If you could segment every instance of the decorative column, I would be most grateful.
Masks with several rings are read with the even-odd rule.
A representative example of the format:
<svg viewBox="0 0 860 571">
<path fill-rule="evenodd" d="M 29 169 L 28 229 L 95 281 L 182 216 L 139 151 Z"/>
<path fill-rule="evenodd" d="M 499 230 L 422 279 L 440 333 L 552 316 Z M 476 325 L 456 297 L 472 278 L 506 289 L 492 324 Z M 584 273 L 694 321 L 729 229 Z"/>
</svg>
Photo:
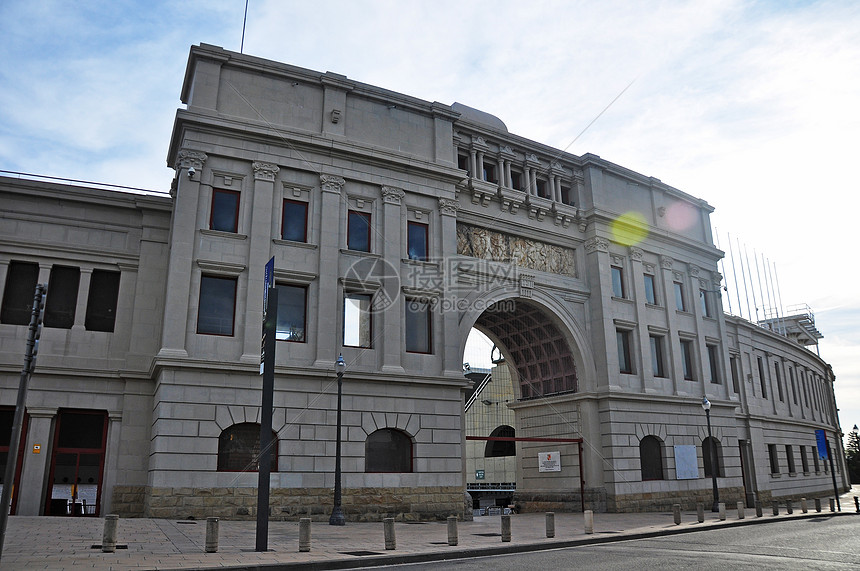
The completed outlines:
<svg viewBox="0 0 860 571">
<path fill-rule="evenodd" d="M 27 438 L 22 457 L 23 462 L 19 485 L 16 514 L 20 516 L 35 516 L 40 515 L 40 507 L 43 496 L 42 492 L 49 474 L 48 465 L 50 458 L 49 452 L 53 439 L 52 423 L 57 414 L 57 409 L 28 406 L 27 411 L 29 417 L 27 434 L 22 434 L 22 438 Z M 35 445 L 40 447 L 36 453 Z"/>
<path fill-rule="evenodd" d="M 277 165 L 265 162 L 254 162 L 252 166 L 254 175 L 253 190 L 247 194 L 252 204 L 245 204 L 246 208 L 251 207 L 251 222 L 248 231 L 249 251 L 247 271 L 247 287 L 245 293 L 244 329 L 243 350 L 241 361 L 251 363 L 260 363 L 265 265 L 272 256 L 272 238 L 276 233 L 272 227 L 272 209 L 277 208 L 274 195 L 275 178 L 280 169 Z"/>
<path fill-rule="evenodd" d="M 673 270 L 674 259 L 668 256 L 660 256 L 660 266 L 662 270 L 663 297 L 665 301 L 668 329 L 668 334 L 665 347 L 667 353 L 666 357 L 667 373 L 672 380 L 673 388 L 673 394 L 678 395 L 686 392 L 681 390 L 683 379 L 683 366 L 678 333 L 679 332 L 674 287 L 676 279 L 676 274 Z M 680 281 L 680 273 L 677 278 Z"/>
<path fill-rule="evenodd" d="M 315 366 L 330 368 L 336 359 L 343 340 L 338 327 L 338 312 L 342 310 L 343 302 L 338 290 L 339 270 L 338 266 L 341 246 L 345 246 L 345 239 L 341 240 L 341 230 L 346 228 L 346 198 L 341 195 L 346 181 L 341 176 L 320 174 L 321 202 L 318 215 L 324 220 L 337 220 L 337 223 L 321 224 L 319 251 L 319 295 L 316 310 L 318 315 Z"/>
<path fill-rule="evenodd" d="M 93 269 L 89 268 L 81 268 L 74 320 L 72 330 L 81 331 L 85 329 L 86 310 L 88 301 L 88 297 Z"/>
<path fill-rule="evenodd" d="M 404 218 L 401 205 L 406 193 L 401 189 L 389 186 L 381 186 L 382 200 L 382 218 L 380 226 L 380 230 L 385 238 L 382 242 L 382 254 L 386 270 L 394 270 L 399 272 L 403 256 L 403 222 Z M 404 371 L 402 365 L 402 341 L 405 335 L 404 324 L 401 318 L 402 314 L 403 300 L 397 291 L 388 291 L 390 298 L 396 300 L 393 304 L 383 310 L 381 315 L 383 336 L 381 340 L 382 350 L 382 371 L 400 373 Z"/>
<path fill-rule="evenodd" d="M 195 236 L 198 229 L 196 223 L 189 223 L 197 220 L 200 187 L 203 165 L 207 158 L 205 152 L 183 149 L 178 152 L 177 161 L 177 175 L 173 214 L 171 222 L 171 244 L 169 253 L 162 339 L 162 345 L 158 357 L 187 357 L 185 342 L 188 319 L 192 269 L 193 265 Z"/>
<path fill-rule="evenodd" d="M 460 205 L 457 199 L 439 198 L 438 202 L 441 243 L 440 257 L 443 265 L 440 269 L 443 274 L 443 281 L 445 285 L 445 290 L 442 294 L 442 301 L 453 302 L 447 305 L 453 305 L 455 292 L 447 288 L 456 285 L 458 270 L 453 262 L 457 255 L 457 217 Z M 441 344 L 441 357 L 443 361 L 443 375 L 448 376 L 457 376 L 462 377 L 462 357 L 459 345 L 459 313 L 455 310 L 444 311 L 445 304 L 443 304 L 442 321 L 442 330 L 435 337 Z"/>
</svg>

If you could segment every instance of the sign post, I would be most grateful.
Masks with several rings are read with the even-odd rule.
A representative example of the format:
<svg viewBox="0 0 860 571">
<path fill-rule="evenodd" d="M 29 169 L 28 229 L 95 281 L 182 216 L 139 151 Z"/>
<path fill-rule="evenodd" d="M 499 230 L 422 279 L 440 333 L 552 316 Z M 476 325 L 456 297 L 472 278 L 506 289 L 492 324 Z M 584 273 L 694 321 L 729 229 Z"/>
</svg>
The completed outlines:
<svg viewBox="0 0 860 571">
<path fill-rule="evenodd" d="M 267 552 L 271 461 L 274 372 L 278 293 L 274 283 L 274 257 L 265 266 L 265 278 L 263 298 L 263 314 L 261 364 L 260 369 L 262 376 L 262 395 L 260 429 L 260 455 L 258 463 L 258 488 L 256 542 L 256 552 Z"/>
<path fill-rule="evenodd" d="M 838 488 L 832 455 L 830 453 L 826 433 L 826 431 L 822 429 L 817 429 L 816 433 L 817 451 L 820 458 L 829 460 L 829 462 L 832 479 L 837 510 L 841 512 Z"/>
</svg>

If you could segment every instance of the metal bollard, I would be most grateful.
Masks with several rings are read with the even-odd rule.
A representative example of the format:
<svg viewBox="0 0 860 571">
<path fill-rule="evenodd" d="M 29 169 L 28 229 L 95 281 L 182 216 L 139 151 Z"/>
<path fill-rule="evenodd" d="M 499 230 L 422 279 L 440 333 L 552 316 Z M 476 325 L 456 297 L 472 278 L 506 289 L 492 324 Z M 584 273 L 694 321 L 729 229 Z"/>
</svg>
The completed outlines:
<svg viewBox="0 0 860 571">
<path fill-rule="evenodd" d="M 703 523 L 704 521 L 704 504 L 702 503 L 697 503 L 697 519 L 698 523 Z"/>
<path fill-rule="evenodd" d="M 106 553 L 113 553 L 116 549 L 117 537 L 118 515 L 114 514 L 110 514 L 105 516 L 104 528 L 103 532 L 102 551 Z"/>
<path fill-rule="evenodd" d="M 680 525 L 681 521 L 681 515 L 680 504 L 673 504 L 673 511 L 674 521 L 675 525 Z"/>
<path fill-rule="evenodd" d="M 855 505 L 856 513 L 860 513 L 860 498 L 857 497 L 859 496 L 855 496 L 853 497 Z"/>
<path fill-rule="evenodd" d="M 458 520 L 457 516 L 452 515 L 447 517 L 447 524 L 448 546 L 458 546 Z"/>
<path fill-rule="evenodd" d="M 756 500 L 755 503 L 755 510 L 756 516 L 757 518 L 762 517 L 763 517 L 763 505 L 761 500 Z"/>
<path fill-rule="evenodd" d="M 593 510 L 585 510 L 584 513 L 584 526 L 586 534 L 593 534 L 594 530 L 593 519 Z"/>
<path fill-rule="evenodd" d="M 738 501 L 736 505 L 737 505 L 737 509 L 738 519 L 744 519 L 745 517 L 744 502 L 740 501 Z"/>
<path fill-rule="evenodd" d="M 299 524 L 299 552 L 309 552 L 311 548 L 311 518 L 300 518 Z"/>
<path fill-rule="evenodd" d="M 793 504 L 791 500 L 786 500 L 786 513 L 790 515 L 793 514 Z"/>
<path fill-rule="evenodd" d="M 205 540 L 205 553 L 214 553 L 218 551 L 219 539 L 219 517 L 207 517 L 206 523 Z"/>
<path fill-rule="evenodd" d="M 394 523 L 394 518 L 383 518 L 385 550 L 396 550 L 396 541 Z"/>
<path fill-rule="evenodd" d="M 830 506 L 830 510 L 831 512 L 835 512 L 835 500 L 834 498 L 830 498 L 829 501 Z"/>
<path fill-rule="evenodd" d="M 501 515 L 501 542 L 511 542 L 511 519 L 509 514 Z"/>
<path fill-rule="evenodd" d="M 726 508 L 725 503 L 721 502 L 718 505 L 719 520 L 721 521 L 725 521 L 726 519 Z"/>
<path fill-rule="evenodd" d="M 807 501 L 805 497 L 800 498 L 800 504 L 802 513 L 808 513 L 807 505 Z"/>
<path fill-rule="evenodd" d="M 815 509 L 817 513 L 820 513 L 822 509 L 821 504 L 821 499 L 819 498 L 815 498 L 814 501 Z"/>
<path fill-rule="evenodd" d="M 778 501 L 773 501 L 773 505 L 772 507 L 774 517 L 779 515 L 779 505 Z"/>
<path fill-rule="evenodd" d="M 546 538 L 555 538 L 555 527 L 554 512 L 547 512 L 545 517 L 546 521 Z"/>
</svg>

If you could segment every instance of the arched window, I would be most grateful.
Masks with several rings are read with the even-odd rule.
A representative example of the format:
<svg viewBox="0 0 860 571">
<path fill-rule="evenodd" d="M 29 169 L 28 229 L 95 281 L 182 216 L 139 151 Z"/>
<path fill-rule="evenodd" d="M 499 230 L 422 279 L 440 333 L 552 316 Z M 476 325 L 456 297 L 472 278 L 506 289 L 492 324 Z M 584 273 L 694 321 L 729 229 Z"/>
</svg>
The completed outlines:
<svg viewBox="0 0 860 571">
<path fill-rule="evenodd" d="M 648 480 L 664 480 L 663 472 L 662 443 L 656 436 L 646 436 L 640 442 L 639 447 L 641 467 L 641 476 L 643 481 Z"/>
<path fill-rule="evenodd" d="M 229 427 L 222 432 L 219 438 L 217 470 L 222 471 L 256 472 L 259 468 L 260 444 L 260 425 L 256 423 L 240 423 Z M 278 449 L 276 432 L 272 431 L 271 461 L 270 472 L 277 472 L 277 453 Z"/>
<path fill-rule="evenodd" d="M 491 440 L 486 442 L 485 453 L 485 457 L 495 457 L 516 456 L 516 452 L 515 441 L 507 441 Z M 490 435 L 490 438 L 502 437 L 509 438 L 515 437 L 515 430 L 512 426 L 502 425 L 494 429 Z"/>
<path fill-rule="evenodd" d="M 722 452 L 722 448 L 719 440 L 707 436 L 702 442 L 702 452 L 705 477 L 712 477 L 712 458 L 716 458 L 716 471 L 715 475 L 718 477 L 723 477 L 723 471 L 722 467 L 723 463 Z M 714 456 L 711 455 L 711 444 L 714 448 Z"/>
<path fill-rule="evenodd" d="M 365 453 L 365 472 L 412 472 L 412 442 L 410 437 L 402 431 L 385 428 L 372 433 L 366 438 Z"/>
</svg>

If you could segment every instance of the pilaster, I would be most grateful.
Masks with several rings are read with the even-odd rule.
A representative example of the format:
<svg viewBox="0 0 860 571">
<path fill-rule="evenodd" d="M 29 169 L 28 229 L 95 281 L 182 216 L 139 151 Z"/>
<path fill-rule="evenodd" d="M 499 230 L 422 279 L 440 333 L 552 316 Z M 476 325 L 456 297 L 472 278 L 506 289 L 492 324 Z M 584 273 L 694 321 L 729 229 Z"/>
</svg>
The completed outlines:
<svg viewBox="0 0 860 571">
<path fill-rule="evenodd" d="M 405 193 L 402 189 L 390 186 L 381 186 L 382 202 L 382 218 L 380 226 L 381 235 L 386 237 L 382 242 L 382 256 L 385 263 L 383 267 L 390 268 L 400 268 L 401 261 L 404 257 L 403 246 L 403 240 L 399 239 L 403 234 L 403 224 L 402 203 Z M 385 308 L 380 316 L 382 323 L 381 353 L 382 357 L 382 370 L 386 372 L 403 372 L 402 361 L 402 341 L 404 334 L 404 324 L 401 318 L 402 314 L 402 299 L 397 299 L 395 303 Z"/>
<path fill-rule="evenodd" d="M 314 216 L 319 218 L 315 222 L 320 226 L 319 263 L 319 276 L 338 276 L 339 250 L 342 244 L 341 231 L 344 227 L 346 213 L 343 207 L 346 201 L 342 194 L 346 181 L 340 176 L 325 174 L 320 174 L 320 207 Z M 338 349 L 342 343 L 342 333 L 338 328 L 338 312 L 343 310 L 343 300 L 338 291 L 338 279 L 319 279 L 319 295 L 315 366 L 331 367 L 338 355 Z"/>
</svg>

